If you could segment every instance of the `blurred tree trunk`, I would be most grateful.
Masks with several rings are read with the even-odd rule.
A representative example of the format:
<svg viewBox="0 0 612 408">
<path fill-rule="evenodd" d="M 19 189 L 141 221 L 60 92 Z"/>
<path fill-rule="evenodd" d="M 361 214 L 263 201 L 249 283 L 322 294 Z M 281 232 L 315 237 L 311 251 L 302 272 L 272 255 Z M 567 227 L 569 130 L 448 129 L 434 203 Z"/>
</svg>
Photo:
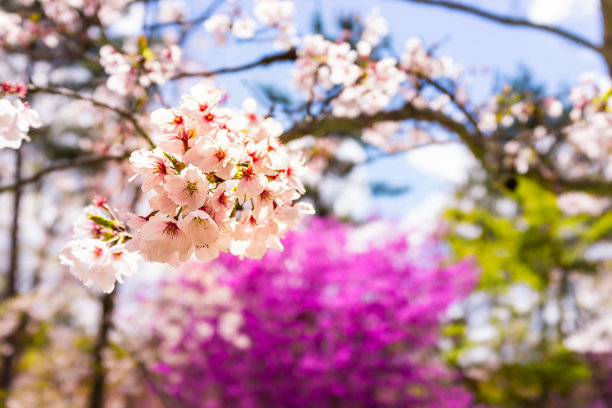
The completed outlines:
<svg viewBox="0 0 612 408">
<path fill-rule="evenodd" d="M 106 372 L 103 363 L 103 353 L 108 344 L 108 337 L 112 322 L 112 317 L 114 306 L 115 295 L 116 291 L 111 292 L 113 293 L 103 295 L 102 299 L 102 312 L 101 316 L 97 342 L 93 351 L 93 359 L 92 368 L 93 374 L 92 389 L 89 402 L 89 408 L 100 408 L 104 407 L 105 389 L 105 382 Z"/>
<path fill-rule="evenodd" d="M 612 0 L 601 0 L 601 4 L 603 33 L 603 41 L 601 47 L 601 51 L 605 59 L 608 68 L 608 72 L 612 75 Z"/>
<path fill-rule="evenodd" d="M 15 150 L 15 187 L 13 198 L 13 210 L 10 237 L 9 262 L 5 278 L 5 286 L 1 298 L 4 303 L 13 297 L 18 293 L 16 288 L 19 254 L 18 234 L 19 222 L 19 215 L 22 193 L 20 183 L 21 179 L 22 153 L 20 149 Z M 25 326 L 26 322 L 25 316 L 21 316 L 19 324 L 15 329 L 5 340 L 10 349 L 10 353 L 2 358 L 2 367 L 0 373 L 0 388 L 2 392 L 1 400 L 2 406 L 6 406 L 6 402 L 13 376 L 13 367 L 17 351 L 18 342 L 20 334 Z"/>
</svg>

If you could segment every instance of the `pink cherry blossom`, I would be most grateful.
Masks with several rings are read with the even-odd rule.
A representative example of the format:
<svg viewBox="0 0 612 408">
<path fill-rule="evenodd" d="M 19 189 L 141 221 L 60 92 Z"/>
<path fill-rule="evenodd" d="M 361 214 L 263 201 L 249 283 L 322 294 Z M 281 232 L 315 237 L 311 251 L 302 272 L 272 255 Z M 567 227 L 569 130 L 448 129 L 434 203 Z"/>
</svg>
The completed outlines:
<svg viewBox="0 0 612 408">
<path fill-rule="evenodd" d="M 204 177 L 201 170 L 193 165 L 189 165 L 181 174 L 169 174 L 164 177 L 164 190 L 168 193 L 168 197 L 173 200 L 176 204 L 187 207 L 190 210 L 195 210 L 203 206 L 209 196 L 208 191 L 208 182 Z"/>
<path fill-rule="evenodd" d="M 15 100 L 12 104 L 8 99 L 0 99 L 0 149 L 5 148 L 19 149 L 23 140 L 30 141 L 28 134 L 30 128 L 37 128 L 41 126 L 40 120 L 37 112 L 19 100 Z"/>
<path fill-rule="evenodd" d="M 184 216 L 182 224 L 184 230 L 196 246 L 202 246 L 214 243 L 217 239 L 219 228 L 213 219 L 205 211 L 199 210 L 190 212 L 185 218 Z"/>
<path fill-rule="evenodd" d="M 140 245 L 139 250 L 145 260 L 149 261 L 175 264 L 186 261 L 192 253 L 193 249 L 193 245 L 189 237 L 181 227 L 178 221 L 159 214 L 156 214 L 140 227 Z"/>
<path fill-rule="evenodd" d="M 142 186 L 143 191 L 149 191 L 154 189 L 158 189 L 163 181 L 165 176 L 169 174 L 170 168 L 169 170 L 170 162 L 163 156 L 163 152 L 159 149 L 155 149 L 151 151 L 147 149 L 140 149 L 132 153 L 130 157 L 130 161 L 134 170 L 136 171 L 136 175 L 144 175 L 145 177 Z"/>
</svg>

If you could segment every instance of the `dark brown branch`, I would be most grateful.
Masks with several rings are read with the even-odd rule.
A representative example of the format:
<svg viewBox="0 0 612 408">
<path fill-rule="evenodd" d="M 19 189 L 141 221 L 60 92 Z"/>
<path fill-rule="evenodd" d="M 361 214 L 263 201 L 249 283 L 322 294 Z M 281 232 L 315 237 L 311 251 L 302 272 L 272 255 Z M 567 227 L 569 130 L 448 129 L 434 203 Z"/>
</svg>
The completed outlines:
<svg viewBox="0 0 612 408">
<path fill-rule="evenodd" d="M 69 160 L 54 164 L 35 173 L 28 177 L 21 178 L 13 183 L 8 185 L 0 186 L 0 193 L 12 190 L 16 190 L 25 185 L 36 182 L 45 176 L 51 173 L 72 168 L 97 165 L 109 161 L 119 161 L 124 160 L 130 155 L 126 153 L 122 155 L 97 156 L 78 158 L 80 159 Z"/>
<path fill-rule="evenodd" d="M 530 169 L 525 175 L 542 186 L 558 194 L 559 193 L 570 191 L 579 191 L 589 193 L 596 195 L 612 196 L 612 183 L 606 180 L 595 178 L 590 178 L 570 179 L 559 176 L 548 178 L 544 177 L 538 169 Z"/>
<path fill-rule="evenodd" d="M 92 364 L 93 376 L 92 387 L 88 407 L 91 408 L 103 408 L 105 396 L 105 384 L 106 372 L 103 363 L 103 353 L 109 342 L 108 337 L 112 322 L 112 317 L 114 306 L 114 299 L 116 291 L 109 294 L 105 294 L 102 298 L 102 311 L 98 334 L 98 338 L 93 353 L 93 360 Z"/>
<path fill-rule="evenodd" d="M 612 74 L 612 0 L 601 0 L 602 19 L 603 33 L 603 44 L 601 47 L 601 51 L 607 64 L 609 72 Z"/>
<path fill-rule="evenodd" d="M 113 111 L 121 117 L 127 120 L 132 124 L 139 135 L 153 148 L 155 145 L 146 132 L 141 126 L 132 113 L 117 107 L 112 106 L 96 99 L 91 96 L 82 94 L 78 92 L 65 88 L 57 87 L 46 87 L 30 84 L 28 87 L 28 91 L 33 93 L 35 92 L 39 92 L 64 96 L 73 99 L 88 101 L 94 105 L 103 108 Z"/>
<path fill-rule="evenodd" d="M 512 26 L 520 26 L 534 29 L 551 33 L 588 48 L 601 53 L 602 49 L 588 40 L 578 35 L 557 27 L 530 22 L 529 20 L 510 17 L 490 12 L 474 7 L 452 1 L 438 0 L 404 0 L 409 2 L 436 6 L 456 10 L 470 14 L 485 18 L 485 19 Z M 605 2 L 610 0 L 601 0 Z"/>
<path fill-rule="evenodd" d="M 297 59 L 297 51 L 293 48 L 285 52 L 274 54 L 262 57 L 255 61 L 246 64 L 233 67 L 222 68 L 210 71 L 192 72 L 193 73 L 183 72 L 176 75 L 171 79 L 178 79 L 188 77 L 208 77 L 221 74 L 238 72 L 262 66 L 266 66 L 281 61 L 293 61 Z"/>
<path fill-rule="evenodd" d="M 488 168 L 485 158 L 486 150 L 484 144 L 484 140 L 475 135 L 463 124 L 453 119 L 441 112 L 426 108 L 420 109 L 408 103 L 401 108 L 394 110 L 380 112 L 374 115 L 363 115 L 353 118 L 346 118 L 329 116 L 321 119 L 306 120 L 296 124 L 281 136 L 281 140 L 285 143 L 306 135 L 323 136 L 333 133 L 350 133 L 359 132 L 379 122 L 386 121 L 401 121 L 409 119 L 424 121 L 437 124 L 458 135 L 474 155 L 478 159 Z"/>
<path fill-rule="evenodd" d="M 476 118 L 468 111 L 466 107 L 457 100 L 454 93 L 450 91 L 437 82 L 433 81 L 433 80 L 426 76 L 420 75 L 416 75 L 427 83 L 431 85 L 439 91 L 448 96 L 451 101 L 463 114 L 473 127 L 474 132 L 477 134 L 478 138 L 482 139 L 484 137 L 480 131 Z"/>
<path fill-rule="evenodd" d="M 151 24 L 144 27 L 145 30 L 155 30 L 167 27 L 174 26 L 180 26 L 184 27 L 183 31 L 188 31 L 196 26 L 201 24 L 210 17 L 215 10 L 217 8 L 224 2 L 220 0 L 215 0 L 203 11 L 201 15 L 193 19 L 184 21 L 183 20 L 158 23 Z"/>
<path fill-rule="evenodd" d="M 2 301 L 6 301 L 16 295 L 17 291 L 16 285 L 18 268 L 19 252 L 18 232 L 19 226 L 19 214 L 22 192 L 19 186 L 21 179 L 22 153 L 20 149 L 15 150 L 15 183 L 17 186 L 14 191 L 13 206 L 13 214 L 10 235 L 10 247 L 8 267 L 5 277 L 5 286 L 2 295 Z M 18 328 L 7 337 L 6 342 L 12 349 L 9 353 L 2 358 L 2 367 L 0 373 L 0 388 L 2 391 L 3 405 L 9 392 L 13 376 L 13 368 L 16 355 L 16 348 L 18 340 L 18 333 L 22 332 L 22 326 L 26 325 L 22 315 Z"/>
<path fill-rule="evenodd" d="M 0 382 L 0 388 L 2 391 L 0 398 L 0 407 L 5 407 L 9 396 L 15 373 L 15 367 L 23 351 L 24 332 L 30 317 L 26 312 L 21 312 L 19 318 L 19 322 L 17 326 L 5 339 L 5 343 L 10 349 L 10 353 L 6 354 L 2 359 L 2 368 Z"/>
<path fill-rule="evenodd" d="M 2 294 L 2 300 L 6 300 L 12 297 L 16 294 L 16 281 L 18 265 L 18 252 L 19 247 L 18 242 L 19 212 L 22 192 L 20 187 L 22 182 L 21 176 L 22 166 L 22 153 L 20 149 L 15 150 L 15 173 L 14 184 L 15 186 L 13 200 L 13 215 L 11 227 L 10 246 L 10 251 L 8 267 L 6 275 L 6 285 Z"/>
<path fill-rule="evenodd" d="M 336 133 L 355 134 L 379 122 L 386 121 L 392 121 L 415 120 L 435 123 L 456 134 L 478 160 L 487 171 L 494 175 L 502 175 L 503 169 L 500 168 L 499 151 L 495 141 L 488 138 L 481 137 L 463 124 L 453 119 L 442 112 L 424 108 L 417 108 L 408 103 L 404 107 L 394 110 L 380 112 L 374 115 L 363 115 L 353 118 L 341 118 L 331 116 L 319 119 L 306 120 L 297 123 L 280 137 L 284 143 L 308 135 L 321 137 Z M 532 168 L 525 175 L 544 187 L 558 193 L 566 191 L 581 191 L 599 195 L 612 196 L 612 183 L 606 180 L 592 178 L 570 179 L 557 175 L 547 178 L 536 168 Z"/>
</svg>

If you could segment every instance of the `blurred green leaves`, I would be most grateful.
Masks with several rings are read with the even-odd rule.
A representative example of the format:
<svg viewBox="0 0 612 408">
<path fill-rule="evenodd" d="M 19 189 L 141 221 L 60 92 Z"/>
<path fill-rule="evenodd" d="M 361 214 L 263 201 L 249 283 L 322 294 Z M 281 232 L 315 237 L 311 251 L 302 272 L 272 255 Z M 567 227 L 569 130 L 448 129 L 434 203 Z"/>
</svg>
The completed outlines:
<svg viewBox="0 0 612 408">
<path fill-rule="evenodd" d="M 514 192 L 498 193 L 488 200 L 495 200 L 495 204 L 513 204 L 516 208 L 515 213 L 507 216 L 498 213 L 490 206 L 479 203 L 470 211 L 463 211 L 457 208 L 447 211 L 445 217 L 451 228 L 448 240 L 457 257 L 474 256 L 483 269 L 479 288 L 494 291 L 505 290 L 508 286 L 517 282 L 525 282 L 538 291 L 547 287 L 551 270 L 560 268 L 565 271 L 593 272 L 596 266 L 584 260 L 583 253 L 594 240 L 607 236 L 612 228 L 612 213 L 597 219 L 583 215 L 565 216 L 557 206 L 556 197 L 552 192 L 544 190 L 532 181 L 520 178 Z M 481 232 L 477 238 L 465 237 L 461 230 L 466 225 L 478 228 Z"/>
</svg>

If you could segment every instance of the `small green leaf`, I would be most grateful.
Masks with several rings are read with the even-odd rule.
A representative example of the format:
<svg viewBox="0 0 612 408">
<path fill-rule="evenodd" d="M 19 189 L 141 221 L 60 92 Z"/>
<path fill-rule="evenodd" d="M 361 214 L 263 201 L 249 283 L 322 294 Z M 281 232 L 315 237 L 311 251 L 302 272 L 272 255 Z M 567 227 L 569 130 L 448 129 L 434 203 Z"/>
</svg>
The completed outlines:
<svg viewBox="0 0 612 408">
<path fill-rule="evenodd" d="M 116 222 L 101 216 L 96 215 L 92 214 L 87 214 L 87 218 L 94 222 L 94 223 L 103 227 L 115 230 L 119 227 L 117 223 Z"/>
</svg>

